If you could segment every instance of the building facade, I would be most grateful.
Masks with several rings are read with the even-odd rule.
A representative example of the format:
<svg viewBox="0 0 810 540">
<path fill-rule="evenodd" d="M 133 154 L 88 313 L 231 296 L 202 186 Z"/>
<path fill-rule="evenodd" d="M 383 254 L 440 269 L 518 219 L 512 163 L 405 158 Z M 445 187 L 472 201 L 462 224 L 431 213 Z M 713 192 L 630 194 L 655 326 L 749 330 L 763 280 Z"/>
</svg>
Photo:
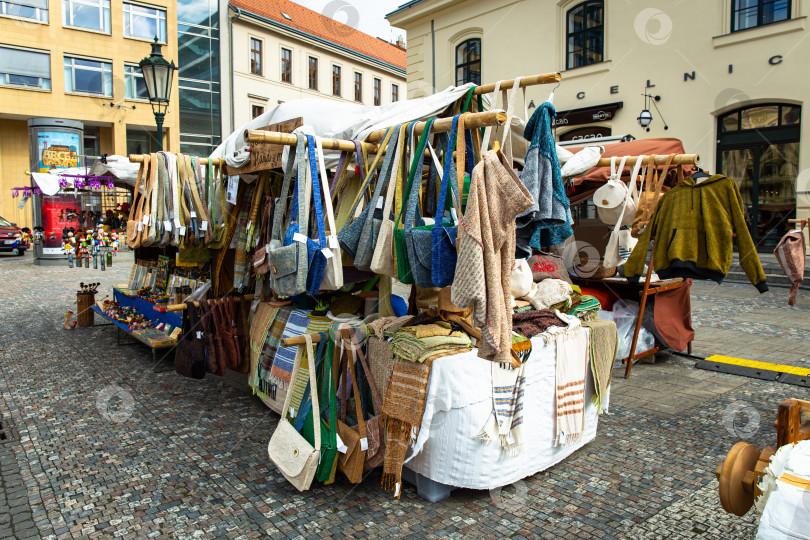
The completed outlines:
<svg viewBox="0 0 810 540">
<path fill-rule="evenodd" d="M 274 1 L 260 0 L 233 0 L 229 6 L 232 73 L 231 125 L 238 127 L 280 103 L 303 98 L 318 98 L 348 101 L 371 105 L 383 105 L 406 98 L 406 53 L 403 45 L 392 44 L 361 32 L 287 0 Z"/>
<path fill-rule="evenodd" d="M 733 177 L 740 186 L 752 233 L 760 249 L 771 251 L 793 216 L 806 217 L 810 214 L 810 124 L 802 119 L 810 73 L 806 68 L 808 2 L 804 0 L 733 0 L 672 2 L 632 0 L 560 0 L 537 2 L 506 0 L 413 0 L 386 16 L 392 25 L 405 29 L 408 37 L 407 74 L 409 97 L 419 97 L 451 85 L 467 82 L 486 83 L 527 75 L 559 71 L 564 79 L 554 94 L 557 140 L 585 142 L 595 139 L 674 137 L 682 141 L 687 152 L 700 154 L 703 169 Z M 549 98 L 549 86 L 536 86 L 527 88 L 528 109 Z M 644 109 L 652 113 L 648 129 L 641 127 L 638 118 Z"/>
<path fill-rule="evenodd" d="M 12 187 L 29 185 L 30 179 L 24 174 L 31 166 L 28 120 L 34 118 L 56 118 L 82 121 L 83 125 L 83 146 L 85 155 L 116 154 L 145 151 L 155 144 L 155 122 L 137 62 L 151 53 L 150 43 L 156 34 L 164 44 L 163 53 L 169 59 L 177 59 L 177 33 L 175 4 L 166 0 L 155 0 L 148 3 L 116 0 L 0 0 L 0 215 L 22 227 L 32 225 L 32 203 L 20 209 L 11 194 Z M 165 148 L 178 151 L 178 110 L 173 106 L 166 117 L 164 132 Z M 171 100 L 176 103 L 178 97 L 176 83 Z"/>
<path fill-rule="evenodd" d="M 222 108 L 221 79 L 221 14 L 218 0 L 177 0 L 177 4 L 179 108 L 179 139 L 181 152 L 199 156 L 208 156 L 230 131 L 224 132 L 221 115 Z"/>
</svg>

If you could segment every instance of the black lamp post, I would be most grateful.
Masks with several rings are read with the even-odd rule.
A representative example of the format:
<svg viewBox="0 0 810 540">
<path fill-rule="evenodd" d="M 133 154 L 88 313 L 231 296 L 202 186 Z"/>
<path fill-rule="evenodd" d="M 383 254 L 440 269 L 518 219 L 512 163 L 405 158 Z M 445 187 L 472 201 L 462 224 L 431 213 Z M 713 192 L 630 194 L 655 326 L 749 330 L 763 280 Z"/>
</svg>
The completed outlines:
<svg viewBox="0 0 810 540">
<path fill-rule="evenodd" d="M 155 36 L 150 56 L 140 61 L 139 65 L 145 80 L 148 96 L 157 125 L 158 151 L 163 151 L 163 124 L 170 98 L 173 74 L 177 67 L 162 56 L 161 45 Z"/>
</svg>

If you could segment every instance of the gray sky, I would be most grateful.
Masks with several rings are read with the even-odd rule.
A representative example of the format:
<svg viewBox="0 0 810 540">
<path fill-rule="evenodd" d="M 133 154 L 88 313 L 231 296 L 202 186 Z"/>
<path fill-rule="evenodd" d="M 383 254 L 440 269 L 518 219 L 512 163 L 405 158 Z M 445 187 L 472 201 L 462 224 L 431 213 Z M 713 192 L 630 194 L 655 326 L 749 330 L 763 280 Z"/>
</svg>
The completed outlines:
<svg viewBox="0 0 810 540">
<path fill-rule="evenodd" d="M 403 4 L 408 0 L 292 0 L 296 3 L 327 16 L 342 23 L 347 24 L 365 33 L 391 41 L 395 41 L 398 35 L 405 37 L 405 31 L 392 27 L 384 17 L 388 13 L 395 10 L 399 5 Z"/>
</svg>

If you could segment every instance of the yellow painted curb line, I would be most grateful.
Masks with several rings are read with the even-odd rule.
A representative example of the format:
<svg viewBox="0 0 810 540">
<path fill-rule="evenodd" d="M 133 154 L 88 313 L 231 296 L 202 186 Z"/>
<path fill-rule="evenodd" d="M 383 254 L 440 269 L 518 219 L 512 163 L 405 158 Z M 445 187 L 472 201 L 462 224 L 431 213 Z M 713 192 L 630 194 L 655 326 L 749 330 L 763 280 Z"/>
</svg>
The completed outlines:
<svg viewBox="0 0 810 540">
<path fill-rule="evenodd" d="M 713 355 L 706 358 L 705 361 L 710 362 L 715 362 L 734 365 L 751 368 L 791 374 L 799 376 L 810 376 L 810 369 L 780 364 L 749 360 L 719 355 Z"/>
</svg>

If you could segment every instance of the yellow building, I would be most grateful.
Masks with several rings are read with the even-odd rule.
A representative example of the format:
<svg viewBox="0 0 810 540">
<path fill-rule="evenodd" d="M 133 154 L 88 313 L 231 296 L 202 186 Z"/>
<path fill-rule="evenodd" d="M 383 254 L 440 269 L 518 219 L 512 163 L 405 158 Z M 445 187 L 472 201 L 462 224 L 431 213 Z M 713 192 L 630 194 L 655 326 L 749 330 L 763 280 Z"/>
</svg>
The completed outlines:
<svg viewBox="0 0 810 540">
<path fill-rule="evenodd" d="M 32 203 L 17 209 L 18 200 L 11 197 L 11 188 L 30 184 L 24 172 L 30 168 L 31 151 L 27 121 L 33 118 L 56 118 L 82 121 L 83 125 L 83 147 L 86 155 L 119 154 L 154 150 L 155 122 L 137 63 L 151 52 L 150 43 L 156 34 L 164 42 L 163 53 L 166 58 L 178 62 L 176 3 L 165 0 L 152 0 L 148 2 L 113 0 L 0 0 L 0 215 L 22 227 L 32 225 Z M 164 149 L 179 152 L 177 76 L 175 76 L 171 102 L 164 126 Z"/>
<path fill-rule="evenodd" d="M 554 97 L 558 140 L 582 143 L 594 138 L 609 141 L 623 138 L 677 137 L 689 153 L 699 153 L 704 169 L 733 177 L 741 187 L 752 233 L 761 250 L 773 249 L 792 216 L 807 217 L 810 209 L 810 123 L 800 121 L 810 82 L 807 58 L 810 47 L 807 30 L 808 2 L 799 0 L 687 0 L 683 2 L 628 0 L 413 0 L 386 16 L 390 23 L 407 31 L 407 78 L 409 98 L 423 96 L 451 85 L 467 82 L 488 83 L 517 76 L 559 71 L 564 78 Z M 529 110 L 549 97 L 550 87 L 528 88 Z M 647 132 L 637 120 L 643 110 L 650 110 L 652 119 Z"/>
</svg>

